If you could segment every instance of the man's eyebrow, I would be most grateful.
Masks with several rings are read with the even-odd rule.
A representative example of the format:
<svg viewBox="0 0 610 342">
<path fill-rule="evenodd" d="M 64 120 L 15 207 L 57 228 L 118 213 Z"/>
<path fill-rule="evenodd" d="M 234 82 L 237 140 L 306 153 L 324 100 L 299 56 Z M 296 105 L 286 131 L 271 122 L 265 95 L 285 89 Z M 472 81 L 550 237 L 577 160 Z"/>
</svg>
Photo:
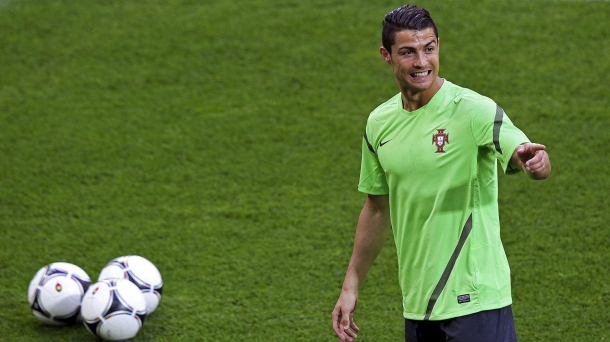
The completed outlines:
<svg viewBox="0 0 610 342">
<path fill-rule="evenodd" d="M 415 50 L 416 48 L 412 46 L 405 45 L 400 47 L 399 46 L 398 50 L 407 49 Z M 437 40 L 436 39 L 432 39 L 432 40 L 425 44 L 424 47 L 424 48 L 429 46 L 433 44 L 436 44 Z"/>
<path fill-rule="evenodd" d="M 424 47 L 428 47 L 429 45 L 434 44 L 436 43 L 436 39 L 434 39 L 432 40 L 426 44 L 425 43 Z"/>
</svg>

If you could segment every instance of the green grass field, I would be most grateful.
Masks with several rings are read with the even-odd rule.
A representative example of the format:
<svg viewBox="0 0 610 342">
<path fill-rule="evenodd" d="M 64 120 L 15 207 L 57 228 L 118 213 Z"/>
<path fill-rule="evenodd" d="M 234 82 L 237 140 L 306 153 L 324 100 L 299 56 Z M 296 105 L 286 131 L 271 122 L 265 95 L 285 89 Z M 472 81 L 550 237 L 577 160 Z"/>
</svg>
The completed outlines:
<svg viewBox="0 0 610 342">
<path fill-rule="evenodd" d="M 395 1 L 191 0 L 110 1 L 60 0 L 0 0 L 0 341 L 95 341 L 83 327 L 55 328 L 42 325 L 32 314 L 27 301 L 27 287 L 36 270 L 49 263 L 61 260 L 79 265 L 95 280 L 105 263 L 120 255 L 139 254 L 158 266 L 165 282 L 161 306 L 147 320 L 136 341 L 335 341 L 330 319 L 350 256 L 356 220 L 366 196 L 357 191 L 362 133 L 368 112 L 399 91 L 389 68 L 378 55 L 382 15 L 404 3 Z M 531 182 L 524 175 L 499 177 L 503 242 L 512 268 L 515 321 L 520 341 L 610 341 L 610 275 L 609 178 L 610 2 L 602 1 L 427 1 L 416 2 L 433 13 L 441 38 L 441 77 L 494 98 L 533 141 L 546 144 L 554 166 L 550 180 Z M 394 245 L 391 238 L 364 283 L 355 319 L 362 330 L 358 341 L 401 341 L 404 333 Z"/>
</svg>

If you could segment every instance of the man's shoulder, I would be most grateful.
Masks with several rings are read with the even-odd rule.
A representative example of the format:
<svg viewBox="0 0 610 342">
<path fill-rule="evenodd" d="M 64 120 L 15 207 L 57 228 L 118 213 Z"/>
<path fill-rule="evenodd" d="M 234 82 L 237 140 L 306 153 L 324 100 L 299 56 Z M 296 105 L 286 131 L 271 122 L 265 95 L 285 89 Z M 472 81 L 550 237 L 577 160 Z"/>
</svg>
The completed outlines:
<svg viewBox="0 0 610 342">
<path fill-rule="evenodd" d="M 397 111 L 399 107 L 398 102 L 399 100 L 400 102 L 402 98 L 400 92 L 390 98 L 386 101 L 377 106 L 370 114 L 370 116 L 377 116 L 382 115 L 387 113 L 391 113 Z"/>
<path fill-rule="evenodd" d="M 495 101 L 490 98 L 475 91 L 469 88 L 463 87 L 452 83 L 448 81 L 445 81 L 446 85 L 448 88 L 446 92 L 445 92 L 447 100 L 456 104 L 468 105 L 473 106 L 491 106 L 495 107 Z"/>
<path fill-rule="evenodd" d="M 378 123 L 383 122 L 389 117 L 396 114 L 400 109 L 399 100 L 401 104 L 401 93 L 398 93 L 386 101 L 376 107 L 374 110 L 370 112 L 368 119 L 369 123 L 372 122 L 376 122 Z"/>
</svg>

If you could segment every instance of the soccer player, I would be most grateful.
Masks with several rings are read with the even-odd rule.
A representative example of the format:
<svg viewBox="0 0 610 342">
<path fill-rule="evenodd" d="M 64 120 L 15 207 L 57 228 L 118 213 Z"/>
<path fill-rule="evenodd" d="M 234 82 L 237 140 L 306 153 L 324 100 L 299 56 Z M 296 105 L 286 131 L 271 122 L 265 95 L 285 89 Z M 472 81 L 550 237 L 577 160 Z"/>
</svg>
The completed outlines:
<svg viewBox="0 0 610 342">
<path fill-rule="evenodd" d="M 531 143 L 524 133 L 513 124 L 502 108 L 491 99 L 438 77 L 440 42 L 436 25 L 426 10 L 412 5 L 405 5 L 387 14 L 383 20 L 381 56 L 391 67 L 400 92 L 378 107 L 369 115 L 363 140 L 359 190 L 368 195 L 358 221 L 353 252 L 338 301 L 332 313 L 334 331 L 341 340 L 350 341 L 356 338 L 359 330 L 353 319 L 359 288 L 370 267 L 380 252 L 389 233 L 393 233 L 396 245 L 405 321 L 405 341 L 447 341 L 470 342 L 517 341 L 511 308 L 510 270 L 501 241 L 497 197 L 497 159 L 506 175 L 522 171 L 535 181 L 547 178 L 551 171 L 550 161 L 544 145 Z"/>
</svg>

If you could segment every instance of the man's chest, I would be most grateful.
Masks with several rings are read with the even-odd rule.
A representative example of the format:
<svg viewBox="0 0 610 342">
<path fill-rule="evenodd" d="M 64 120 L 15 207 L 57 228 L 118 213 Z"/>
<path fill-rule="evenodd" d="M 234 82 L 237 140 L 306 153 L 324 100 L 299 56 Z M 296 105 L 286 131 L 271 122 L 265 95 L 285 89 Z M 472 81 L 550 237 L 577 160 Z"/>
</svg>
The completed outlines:
<svg viewBox="0 0 610 342">
<path fill-rule="evenodd" d="M 433 120 L 425 118 L 410 118 L 403 120 L 397 120 L 380 132 L 378 152 L 379 162 L 388 177 L 396 176 L 410 178 L 415 180 L 439 174 L 450 173 L 455 173 L 461 169 L 469 167 L 476 156 L 477 147 L 474 142 L 469 122 L 466 118 L 451 116 L 442 116 Z"/>
</svg>

